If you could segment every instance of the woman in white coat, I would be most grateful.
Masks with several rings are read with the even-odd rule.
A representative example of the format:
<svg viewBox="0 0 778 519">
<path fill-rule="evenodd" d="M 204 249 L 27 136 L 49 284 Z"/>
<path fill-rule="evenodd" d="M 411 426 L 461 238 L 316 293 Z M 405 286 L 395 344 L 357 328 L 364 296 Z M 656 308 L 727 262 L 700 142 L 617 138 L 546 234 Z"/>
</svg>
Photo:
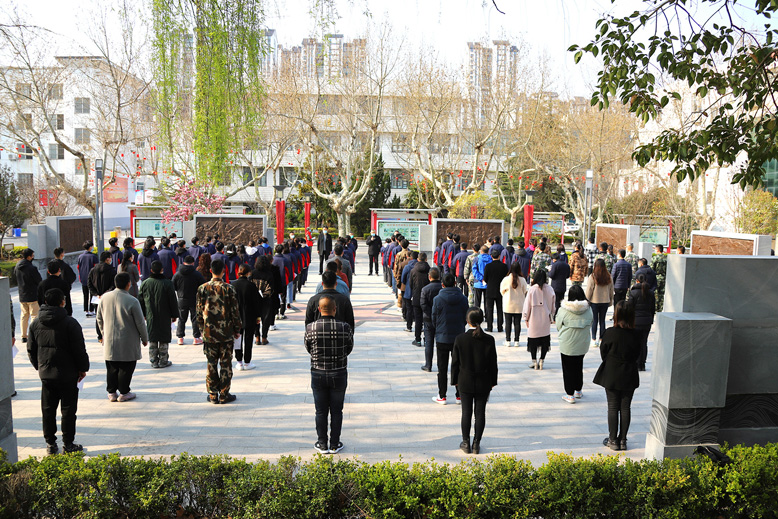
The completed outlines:
<svg viewBox="0 0 778 519">
<path fill-rule="evenodd" d="M 501 281 L 500 290 L 503 300 L 503 309 L 505 317 L 505 329 L 506 337 L 504 346 L 512 348 L 511 335 L 512 328 L 514 330 L 515 346 L 519 347 L 519 339 L 524 302 L 528 291 L 528 287 L 525 279 L 521 271 L 521 264 L 515 261 L 511 266 L 509 274 Z"/>
<path fill-rule="evenodd" d="M 550 347 L 550 325 L 553 320 L 553 314 L 555 306 L 555 293 L 547 283 L 547 274 L 545 269 L 537 269 L 523 306 L 523 316 L 527 325 L 528 344 L 527 348 L 531 355 L 532 363 L 529 367 L 536 370 L 542 370 L 545 357 Z M 540 359 L 536 358 L 538 349 L 540 349 Z"/>
</svg>

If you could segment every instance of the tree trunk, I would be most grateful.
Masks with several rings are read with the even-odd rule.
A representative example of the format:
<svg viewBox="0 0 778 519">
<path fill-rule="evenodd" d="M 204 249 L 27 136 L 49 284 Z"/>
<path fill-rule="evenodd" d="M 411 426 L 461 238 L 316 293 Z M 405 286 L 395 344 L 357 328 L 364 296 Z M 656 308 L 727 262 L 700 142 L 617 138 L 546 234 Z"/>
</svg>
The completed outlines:
<svg viewBox="0 0 778 519">
<path fill-rule="evenodd" d="M 337 212 L 337 216 L 338 228 L 339 236 L 345 236 L 349 233 L 350 229 L 350 214 L 346 213 L 345 211 Z"/>
<path fill-rule="evenodd" d="M 509 238 L 516 236 L 519 234 L 514 232 L 516 222 L 518 213 L 518 211 L 511 211 L 510 214 L 509 234 Z"/>
</svg>

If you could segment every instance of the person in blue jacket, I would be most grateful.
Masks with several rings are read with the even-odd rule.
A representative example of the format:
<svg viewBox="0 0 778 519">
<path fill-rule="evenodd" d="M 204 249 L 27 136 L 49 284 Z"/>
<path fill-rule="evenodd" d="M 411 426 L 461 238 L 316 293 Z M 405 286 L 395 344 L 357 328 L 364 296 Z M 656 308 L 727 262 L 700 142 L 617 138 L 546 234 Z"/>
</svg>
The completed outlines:
<svg viewBox="0 0 778 519">
<path fill-rule="evenodd" d="M 162 264 L 163 268 L 162 275 L 167 279 L 172 279 L 178 268 L 178 259 L 175 252 L 170 248 L 170 239 L 166 237 L 162 237 L 160 241 L 160 248 L 157 253 L 159 260 Z"/>
<path fill-rule="evenodd" d="M 406 331 L 412 332 L 413 320 L 412 294 L 411 277 L 411 272 L 413 268 L 418 262 L 419 251 L 412 251 L 411 256 L 411 260 L 406 264 L 401 273 L 401 287 L 404 287 L 402 296 L 402 314 L 406 322 Z"/>
<path fill-rule="evenodd" d="M 445 405 L 447 401 L 446 397 L 449 359 L 452 352 L 455 338 L 465 332 L 466 315 L 468 311 L 468 300 L 455 285 L 456 281 L 452 273 L 443 274 L 442 283 L 443 287 L 433 300 L 431 316 L 432 323 L 435 330 L 435 338 L 437 354 L 438 380 L 438 394 L 431 398 L 434 402 Z M 456 393 L 457 403 L 460 399 L 458 387 Z"/>
<path fill-rule="evenodd" d="M 140 275 L 141 282 L 150 277 L 151 275 L 151 265 L 154 261 L 158 261 L 159 257 L 157 252 L 155 249 L 155 240 L 152 238 L 148 238 L 144 244 L 144 247 L 138 259 L 138 268 Z"/>
<path fill-rule="evenodd" d="M 492 262 L 492 258 L 489 254 L 489 247 L 486 245 L 482 245 L 479 256 L 473 261 L 473 269 L 472 269 L 474 280 L 474 296 L 475 306 L 481 308 L 481 304 L 485 297 L 486 284 L 483 280 L 485 266 Z"/>
<path fill-rule="evenodd" d="M 199 237 L 195 236 L 190 240 L 192 244 L 188 250 L 189 254 L 194 258 L 196 264 L 198 264 L 199 256 L 203 253 L 208 251 L 203 247 L 199 246 Z"/>
</svg>

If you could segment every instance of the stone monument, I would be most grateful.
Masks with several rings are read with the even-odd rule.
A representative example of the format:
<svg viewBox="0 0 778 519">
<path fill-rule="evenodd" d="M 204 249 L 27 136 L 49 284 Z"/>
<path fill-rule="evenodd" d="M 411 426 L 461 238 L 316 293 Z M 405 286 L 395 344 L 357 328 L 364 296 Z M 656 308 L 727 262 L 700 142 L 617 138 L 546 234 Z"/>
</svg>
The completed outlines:
<svg viewBox="0 0 778 519">
<path fill-rule="evenodd" d="M 10 308 L 7 303 L 0 306 L 0 449 L 6 451 L 8 462 L 17 462 L 17 440 L 13 428 L 11 396 L 15 390 L 11 338 L 12 334 Z M 8 277 L 1 277 L 0 282 L 0 301 L 10 301 L 10 286 Z M 19 351 L 19 355 L 26 355 L 26 352 Z"/>
</svg>

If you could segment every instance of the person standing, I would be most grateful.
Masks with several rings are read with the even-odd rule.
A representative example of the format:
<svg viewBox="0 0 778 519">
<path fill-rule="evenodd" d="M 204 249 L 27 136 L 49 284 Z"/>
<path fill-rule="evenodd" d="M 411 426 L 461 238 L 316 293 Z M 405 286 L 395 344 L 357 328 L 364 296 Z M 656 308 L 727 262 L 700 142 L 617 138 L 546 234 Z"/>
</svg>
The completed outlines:
<svg viewBox="0 0 778 519">
<path fill-rule="evenodd" d="M 137 264 L 139 253 L 135 248 L 134 239 L 128 236 L 123 242 L 123 249 L 122 251 L 123 259 L 129 256 L 132 263 Z"/>
<path fill-rule="evenodd" d="M 140 280 L 140 275 L 136 264 L 132 262 L 132 254 L 125 254 L 119 267 L 116 273 L 126 273 L 130 276 L 131 284 L 129 291 L 130 294 L 137 298 L 138 296 L 138 284 Z"/>
<path fill-rule="evenodd" d="M 194 339 L 193 344 L 196 345 L 202 344 L 201 333 L 198 327 L 196 314 L 197 292 L 198 288 L 206 282 L 205 278 L 195 268 L 194 263 L 194 259 L 191 255 L 187 255 L 184 260 L 184 264 L 180 268 L 173 277 L 172 282 L 177 295 L 179 318 L 176 332 L 178 345 L 184 345 L 185 327 L 187 319 L 191 319 L 192 334 Z"/>
<path fill-rule="evenodd" d="M 602 258 L 598 258 L 595 262 L 592 274 L 587 278 L 586 293 L 586 298 L 590 302 L 593 313 L 593 318 L 591 331 L 592 337 L 592 347 L 599 347 L 600 342 L 605 329 L 605 318 L 608 308 L 613 304 L 614 294 L 614 289 L 612 279 L 606 268 L 605 262 Z M 597 339 L 597 330 L 599 324 L 600 340 Z"/>
<path fill-rule="evenodd" d="M 587 256 L 588 270 L 588 274 L 586 275 L 591 275 L 598 250 L 597 246 L 595 244 L 595 239 L 592 237 L 590 237 L 586 246 L 585 251 Z"/>
<path fill-rule="evenodd" d="M 317 293 L 308 300 L 306 311 L 305 322 L 306 326 L 320 318 L 318 302 L 323 296 L 328 296 L 336 302 L 336 306 L 335 319 L 345 322 L 353 329 L 355 324 L 353 309 L 349 297 L 337 291 L 336 286 L 337 274 L 330 270 L 325 270 L 321 277 L 321 283 L 323 290 Z"/>
<path fill-rule="evenodd" d="M 191 244 L 188 250 L 189 254 L 194 258 L 195 262 L 199 264 L 199 259 L 202 254 L 209 253 L 204 247 L 199 246 L 199 237 L 195 236 L 190 240 Z"/>
<path fill-rule="evenodd" d="M 571 255 L 570 262 L 570 278 L 573 285 L 581 286 L 587 275 L 588 269 L 588 263 L 586 255 L 580 243 L 576 243 L 574 251 Z"/>
<path fill-rule="evenodd" d="M 663 306 L 667 268 L 667 256 L 663 253 L 664 247 L 660 243 L 655 246 L 655 253 L 651 261 L 651 268 L 656 275 L 656 288 L 655 292 L 656 298 L 656 312 L 663 312 Z"/>
<path fill-rule="evenodd" d="M 567 261 L 563 261 L 562 257 L 559 252 L 552 254 L 552 264 L 547 277 L 551 280 L 550 285 L 555 294 L 555 304 L 554 313 L 555 315 L 564 299 L 564 297 L 567 287 L 567 280 L 570 276 L 570 266 Z"/>
<path fill-rule="evenodd" d="M 280 271 L 276 266 L 271 263 L 270 256 L 262 254 L 258 257 L 255 263 L 255 267 L 251 275 L 251 280 L 257 287 L 261 300 L 260 306 L 261 328 L 257 327 L 255 345 L 266 345 L 269 343 L 267 338 L 269 330 L 275 329 L 274 323 L 276 314 L 280 304 L 280 294 L 283 289 L 283 284 Z"/>
<path fill-rule="evenodd" d="M 379 272 L 378 265 L 378 257 L 381 251 L 382 242 L 381 237 L 377 235 L 375 230 L 371 230 L 371 236 L 367 239 L 366 244 L 368 250 L 369 264 L 369 276 L 373 276 L 373 268 L 375 265 L 375 272 L 377 276 Z"/>
<path fill-rule="evenodd" d="M 41 282 L 38 286 L 38 297 L 37 297 L 39 308 L 45 304 L 45 293 L 49 290 L 56 288 L 62 291 L 65 297 L 65 309 L 68 316 L 72 316 L 72 305 L 70 295 L 70 284 L 65 281 L 62 277 L 62 273 L 59 268 L 59 263 L 54 260 L 47 265 L 47 279 Z"/>
<path fill-rule="evenodd" d="M 314 448 L 321 453 L 336 453 L 342 450 L 344 446 L 340 440 L 342 430 L 343 408 L 348 379 L 347 358 L 353 350 L 353 330 L 350 325 L 342 321 L 335 319 L 336 303 L 334 298 L 325 294 L 320 297 L 317 303 L 320 316 L 316 321 L 307 324 L 304 340 L 305 347 L 311 357 L 311 387 L 314 397 L 317 438 Z M 328 417 L 330 424 L 329 444 L 327 432 Z"/>
<path fill-rule="evenodd" d="M 144 246 L 138 259 L 138 267 L 140 273 L 141 283 L 150 277 L 151 273 L 151 264 L 155 261 L 159 261 L 159 257 L 155 247 L 155 242 L 153 238 L 149 237 L 144 244 Z"/>
<path fill-rule="evenodd" d="M 77 321 L 68 315 L 65 309 L 65 294 L 57 288 L 48 290 L 44 295 L 45 304 L 41 307 L 39 317 L 30 326 L 30 339 L 27 346 L 28 355 L 31 363 L 37 371 L 42 383 L 41 398 L 43 433 L 47 446 L 47 455 L 55 454 L 59 451 L 56 435 L 57 427 L 56 423 L 57 407 L 62 408 L 61 428 L 65 453 L 83 451 L 82 445 L 74 443 L 76 428 L 76 418 L 78 399 L 78 384 L 86 375 L 90 368 L 90 364 L 81 327 Z"/>
<path fill-rule="evenodd" d="M 119 269 L 118 268 L 121 263 L 123 258 L 123 254 L 120 248 L 117 246 L 118 242 L 118 238 L 114 237 L 111 237 L 108 242 L 110 246 L 108 252 L 112 253 L 111 254 L 112 260 L 111 264 L 114 269 Z"/>
<path fill-rule="evenodd" d="M 618 251 L 618 261 L 616 262 L 611 270 L 611 276 L 613 280 L 614 290 L 614 303 L 624 300 L 631 286 L 632 276 L 632 266 L 625 260 L 626 252 L 623 248 Z"/>
<path fill-rule="evenodd" d="M 646 371 L 647 347 L 648 338 L 654 319 L 654 315 L 656 307 L 655 297 L 648 284 L 645 274 L 639 274 L 635 285 L 630 289 L 626 301 L 634 306 L 635 314 L 635 332 L 637 336 L 640 347 L 640 355 L 638 363 L 638 371 Z"/>
<path fill-rule="evenodd" d="M 460 288 L 467 299 L 470 306 L 474 306 L 475 294 L 474 290 L 475 278 L 474 280 L 473 266 L 477 259 L 480 253 L 480 244 L 474 243 L 472 248 L 472 252 L 466 257 L 463 271 L 464 285 L 460 287 Z"/>
<path fill-rule="evenodd" d="M 527 347 L 532 359 L 531 369 L 542 370 L 545 358 L 550 346 L 550 325 L 553 320 L 553 313 L 555 306 L 555 296 L 553 290 L 547 283 L 547 274 L 545 269 L 539 268 L 533 278 L 533 283 L 528 292 L 525 300 L 522 314 L 526 324 L 528 340 Z M 540 352 L 540 359 L 537 358 L 538 348 Z"/>
<path fill-rule="evenodd" d="M 529 281 L 529 275 L 531 267 L 531 254 L 526 251 L 524 241 L 519 240 L 518 244 L 518 248 L 514 256 L 514 262 L 521 264 L 521 269 L 522 275 L 525 279 L 525 281 Z"/>
<path fill-rule="evenodd" d="M 593 318 L 592 311 L 581 286 L 575 285 L 570 288 L 567 301 L 563 301 L 556 315 L 556 327 L 558 331 L 558 336 L 565 393 L 562 399 L 573 405 L 578 398 L 582 398 L 583 374 L 583 359 L 589 348 L 589 331 Z"/>
<path fill-rule="evenodd" d="M 497 333 L 503 333 L 503 299 L 500 291 L 501 283 L 505 279 L 509 272 L 509 267 L 498 259 L 503 250 L 493 247 L 490 253 L 492 260 L 485 268 L 483 278 L 486 288 L 484 293 L 485 297 L 486 317 L 486 331 L 490 333 L 493 331 L 494 313 L 495 305 L 497 313 Z M 496 245 L 499 245 L 499 241 L 496 241 Z"/>
<path fill-rule="evenodd" d="M 488 245 L 483 245 L 480 250 L 480 253 L 473 263 L 472 271 L 474 280 L 473 288 L 474 296 L 474 306 L 480 308 L 485 301 L 486 283 L 483 278 L 486 266 L 492 262 L 492 258 L 488 253 Z"/>
<path fill-rule="evenodd" d="M 485 427 L 485 409 L 491 390 L 497 385 L 498 365 L 494 338 L 483 331 L 481 327 L 484 317 L 480 308 L 470 308 L 467 313 L 467 323 L 474 328 L 456 337 L 453 347 L 451 371 L 452 385 L 457 386 L 461 399 L 461 425 L 462 441 L 459 446 L 464 453 L 480 454 L 480 445 Z M 475 427 L 472 445 L 470 443 L 470 432 L 473 415 L 475 415 Z"/>
<path fill-rule="evenodd" d="M 631 420 L 631 403 L 635 389 L 639 387 L 638 361 L 640 354 L 640 346 L 634 330 L 635 310 L 633 306 L 625 301 L 620 301 L 614 307 L 614 326 L 607 329 L 603 335 L 600 350 L 602 362 L 592 382 L 603 387 L 606 392 L 608 412 L 608 436 L 603 441 L 603 445 L 613 450 L 627 450 L 627 435 Z"/>
<path fill-rule="evenodd" d="M 541 241 L 533 255 L 531 262 L 530 275 L 534 281 L 536 273 L 540 270 L 544 270 L 547 274 L 552 261 L 552 260 L 548 253 L 548 248 L 545 242 Z"/>
<path fill-rule="evenodd" d="M 432 401 L 442 405 L 446 405 L 447 383 L 449 359 L 456 338 L 464 332 L 468 307 L 467 298 L 455 286 L 455 278 L 451 272 L 443 275 L 442 284 L 443 288 L 433 300 L 431 317 L 435 333 L 435 341 L 437 345 L 438 395 L 432 397 Z M 458 388 L 456 394 L 456 402 L 460 404 L 460 396 Z"/>
<path fill-rule="evenodd" d="M 162 263 L 163 269 L 162 273 L 165 278 L 169 280 L 172 279 L 176 272 L 179 265 L 176 254 L 170 245 L 170 239 L 164 236 L 160 241 L 160 248 L 157 254 L 160 262 Z"/>
<path fill-rule="evenodd" d="M 469 292 L 469 288 L 464 273 L 466 262 L 471 253 L 468 249 L 468 245 L 465 241 L 460 244 L 460 251 L 456 254 L 452 260 L 452 274 L 454 274 L 456 278 L 458 288 L 463 291 L 463 294 L 467 297 Z"/>
<path fill-rule="evenodd" d="M 631 265 L 632 269 L 633 278 L 635 278 L 636 272 L 639 266 L 638 264 L 639 256 L 633 251 L 634 247 L 632 243 L 629 243 L 626 247 L 626 254 L 624 258 L 627 262 Z"/>
<path fill-rule="evenodd" d="M 88 283 L 90 294 L 94 297 L 100 298 L 106 293 L 114 289 L 114 287 L 116 273 L 111 264 L 112 259 L 109 251 L 104 251 L 100 256 L 100 262 L 90 272 L 88 278 Z"/>
<path fill-rule="evenodd" d="M 349 292 L 353 290 L 353 273 L 350 262 L 344 257 L 344 247 L 341 243 L 334 244 L 333 252 L 334 256 L 330 259 L 328 259 L 326 263 L 334 262 L 337 258 L 341 260 L 341 267 L 343 272 L 347 278 L 347 283 L 349 288 Z"/>
<path fill-rule="evenodd" d="M 519 339 L 521 327 L 521 321 L 524 303 L 528 291 L 528 287 L 522 271 L 522 265 L 515 261 L 511 266 L 509 275 L 503 278 L 499 286 L 500 292 L 503 298 L 502 305 L 505 316 L 505 329 L 506 337 L 504 346 L 512 348 L 511 333 L 513 329 L 515 341 L 515 346 L 519 347 Z"/>
<path fill-rule="evenodd" d="M 440 271 L 435 267 L 430 269 L 428 275 L 429 283 L 421 290 L 420 299 L 420 304 L 423 314 L 424 343 L 425 351 L 425 362 L 421 369 L 427 372 L 431 372 L 435 338 L 435 329 L 432 320 L 432 308 L 435 298 L 442 289 L 442 285 L 440 281 Z"/>
<path fill-rule="evenodd" d="M 196 312 L 198 325 L 203 335 L 204 343 L 204 351 L 207 361 L 206 387 L 208 394 L 207 401 L 216 404 L 225 404 L 236 400 L 236 396 L 230 393 L 232 374 L 232 357 L 234 342 L 240 335 L 241 323 L 235 290 L 223 280 L 225 265 L 220 259 L 211 263 L 212 279 L 198 288 Z"/>
<path fill-rule="evenodd" d="M 393 267 L 393 274 L 395 282 L 395 286 L 397 287 L 397 306 L 402 308 L 403 289 L 401 281 L 403 269 L 412 259 L 412 252 L 408 249 L 409 245 L 409 241 L 403 238 L 400 242 L 401 251 L 395 255 Z M 403 317 L 405 317 L 407 313 L 403 312 Z"/>
<path fill-rule="evenodd" d="M 76 274 L 70 265 L 64 261 L 64 249 L 60 247 L 53 249 L 54 260 L 51 260 L 58 264 L 62 279 L 72 288 L 72 284 L 77 280 Z M 70 291 L 70 287 L 68 291 Z"/>
<path fill-rule="evenodd" d="M 21 309 L 22 342 L 27 343 L 29 324 L 32 317 L 32 321 L 37 317 L 39 308 L 38 299 L 38 286 L 42 280 L 41 276 L 37 268 L 33 265 L 34 253 L 33 249 L 27 248 L 22 253 L 23 259 L 18 262 L 15 267 L 15 274 L 17 282 L 19 298 Z"/>
<path fill-rule="evenodd" d="M 596 255 L 594 260 L 601 259 L 605 262 L 606 270 L 610 273 L 613 267 L 614 263 L 614 257 L 609 254 L 609 246 L 606 242 L 602 242 L 599 247 L 599 250 Z"/>
<path fill-rule="evenodd" d="M 129 294 L 130 280 L 128 273 L 116 274 L 115 284 L 118 288 L 105 294 L 98 305 L 96 316 L 98 339 L 103 345 L 107 376 L 107 392 L 109 401 L 114 402 L 118 401 L 123 402 L 136 398 L 130 387 L 132 377 L 138 361 L 142 358 L 140 345 L 148 346 L 148 334 L 140 303 L 138 299 Z"/>
<path fill-rule="evenodd" d="M 149 278 L 141 285 L 138 298 L 146 321 L 149 339 L 149 358 L 152 368 L 167 368 L 173 364 L 169 359 L 169 346 L 172 339 L 172 325 L 179 317 L 179 308 L 173 283 L 165 277 L 163 265 L 161 261 L 154 261 L 151 266 L 151 273 Z"/>
<path fill-rule="evenodd" d="M 412 345 L 422 347 L 422 334 L 424 318 L 424 313 L 421 304 L 421 298 L 423 289 L 428 285 L 430 281 L 429 277 L 430 267 L 427 261 L 427 253 L 421 252 L 418 257 L 418 261 L 412 269 L 410 274 L 411 298 L 415 336 Z"/>
<path fill-rule="evenodd" d="M 648 284 L 650 289 L 655 292 L 657 287 L 657 280 L 656 273 L 648 265 L 648 261 L 644 258 L 638 259 L 638 269 L 635 275 L 635 280 L 642 273 L 645 277 L 646 281 Z"/>
<path fill-rule="evenodd" d="M 322 275 L 325 261 L 329 258 L 329 256 L 333 249 L 332 237 L 328 233 L 328 227 L 323 227 L 321 232 L 318 237 L 317 242 L 317 252 L 320 259 L 319 274 Z"/>
<path fill-rule="evenodd" d="M 251 268 L 246 263 L 239 266 L 238 277 L 232 284 L 236 294 L 241 322 L 241 337 L 239 342 L 240 348 L 235 350 L 235 356 L 239 370 L 253 370 L 256 366 L 251 362 L 252 358 L 253 337 L 261 314 L 261 298 L 257 286 L 249 280 L 248 276 L 251 272 Z"/>
<path fill-rule="evenodd" d="M 419 251 L 411 251 L 410 260 L 403 268 L 400 280 L 400 286 L 402 297 L 402 305 L 401 307 L 402 315 L 406 322 L 405 332 L 413 333 L 413 318 L 414 318 L 412 302 L 412 281 L 410 275 L 412 270 L 418 262 Z"/>
</svg>

